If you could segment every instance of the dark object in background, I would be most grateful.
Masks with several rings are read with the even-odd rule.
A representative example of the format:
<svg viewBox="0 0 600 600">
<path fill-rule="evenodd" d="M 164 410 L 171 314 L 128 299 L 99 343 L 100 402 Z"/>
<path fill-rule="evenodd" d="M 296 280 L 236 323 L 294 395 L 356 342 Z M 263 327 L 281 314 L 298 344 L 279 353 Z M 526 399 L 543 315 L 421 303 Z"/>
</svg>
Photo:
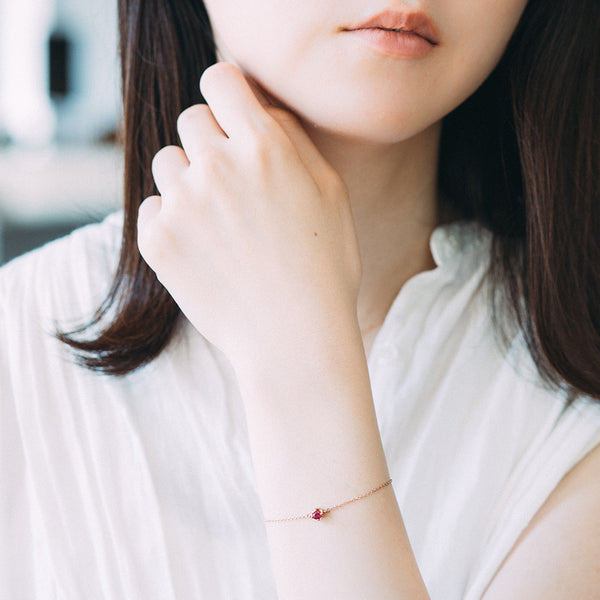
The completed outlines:
<svg viewBox="0 0 600 600">
<path fill-rule="evenodd" d="M 50 241 L 68 234 L 75 229 L 79 227 L 95 221 L 94 219 L 85 220 L 81 220 L 67 224 L 31 225 L 24 225 L 8 223 L 4 224 L 0 229 L 0 265 L 26 252 L 41 246 Z"/>
<path fill-rule="evenodd" d="M 67 97 L 71 91 L 71 79 L 70 75 L 71 71 L 72 44 L 65 34 L 56 31 L 49 37 L 49 89 L 50 95 L 53 100 L 61 100 Z"/>
</svg>

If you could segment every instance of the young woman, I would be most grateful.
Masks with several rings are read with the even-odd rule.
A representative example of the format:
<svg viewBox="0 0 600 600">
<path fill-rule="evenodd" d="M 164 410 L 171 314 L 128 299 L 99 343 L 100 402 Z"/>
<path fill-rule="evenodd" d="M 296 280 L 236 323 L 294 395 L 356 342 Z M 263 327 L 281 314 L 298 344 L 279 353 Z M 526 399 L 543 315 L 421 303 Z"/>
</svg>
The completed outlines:
<svg viewBox="0 0 600 600">
<path fill-rule="evenodd" d="M 598 92 L 600 8 L 595 0 L 566 5 L 556 0 L 381 1 L 267 0 L 121 0 L 120 15 L 125 111 L 125 210 L 10 264 L 1 271 L 0 369 L 2 422 L 1 595 L 6 598 L 121 599 L 245 598 L 510 600 L 598 598 L 600 584 L 600 296 Z M 90 324 L 76 328 L 100 306 Z"/>
</svg>

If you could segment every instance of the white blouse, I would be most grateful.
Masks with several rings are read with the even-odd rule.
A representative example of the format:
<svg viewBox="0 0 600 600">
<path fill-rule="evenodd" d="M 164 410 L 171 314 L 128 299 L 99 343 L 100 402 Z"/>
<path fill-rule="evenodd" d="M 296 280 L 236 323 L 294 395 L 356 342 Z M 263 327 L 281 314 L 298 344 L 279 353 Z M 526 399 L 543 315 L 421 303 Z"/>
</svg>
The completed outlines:
<svg viewBox="0 0 600 600">
<path fill-rule="evenodd" d="M 75 365 L 66 348 L 52 337 L 56 322 L 66 328 L 93 313 L 107 291 L 117 259 L 121 216 L 116 215 L 16 260 L 0 270 L 0 598 L 4 600 L 122 600 L 276 599 L 264 525 L 251 465 L 244 412 L 233 372 L 226 358 L 187 323 L 153 364 L 122 378 L 94 374 Z M 413 277 L 400 291 L 371 349 L 369 367 L 379 425 L 393 483 L 417 561 L 433 600 L 477 600 L 524 528 L 563 476 L 600 441 L 600 406 L 582 397 L 567 409 L 563 395 L 543 388 L 519 336 L 506 352 L 495 342 L 484 284 L 490 234 L 474 225 L 458 223 L 437 228 L 430 241 L 437 268 Z"/>
</svg>

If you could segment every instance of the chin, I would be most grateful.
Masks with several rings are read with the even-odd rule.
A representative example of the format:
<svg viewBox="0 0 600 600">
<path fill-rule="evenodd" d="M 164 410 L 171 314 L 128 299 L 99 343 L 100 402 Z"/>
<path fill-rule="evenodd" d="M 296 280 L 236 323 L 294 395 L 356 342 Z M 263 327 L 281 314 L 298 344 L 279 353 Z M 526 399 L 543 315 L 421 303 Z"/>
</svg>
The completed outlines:
<svg viewBox="0 0 600 600">
<path fill-rule="evenodd" d="M 300 118 L 307 132 L 323 136 L 327 135 L 363 143 L 377 145 L 393 145 L 413 137 L 436 122 L 435 107 L 425 110 L 421 103 L 418 107 L 412 106 L 420 103 L 415 99 L 390 97 L 390 93 L 374 94 L 372 90 L 363 88 L 351 89 L 345 88 L 343 93 L 336 89 L 324 85 L 315 93 L 304 95 L 298 90 L 278 90 L 265 84 L 256 78 L 278 106 L 290 111 Z"/>
<path fill-rule="evenodd" d="M 396 144 L 408 140 L 432 127 L 435 123 L 418 121 L 406 115 L 395 115 L 393 119 L 389 114 L 383 119 L 374 114 L 368 115 L 362 114 L 360 119 L 356 119 L 356 112 L 348 115 L 338 112 L 330 115 L 298 115 L 302 121 L 307 131 L 316 135 L 329 136 L 363 144 L 383 146 Z"/>
</svg>

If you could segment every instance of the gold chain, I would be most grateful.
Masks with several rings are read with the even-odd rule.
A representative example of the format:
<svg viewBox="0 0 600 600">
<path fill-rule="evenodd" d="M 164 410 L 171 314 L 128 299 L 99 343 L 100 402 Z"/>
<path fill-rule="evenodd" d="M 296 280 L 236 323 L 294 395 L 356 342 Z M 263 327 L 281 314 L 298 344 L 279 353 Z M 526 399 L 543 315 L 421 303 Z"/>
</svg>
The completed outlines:
<svg viewBox="0 0 600 600">
<path fill-rule="evenodd" d="M 327 514 L 333 510 L 347 505 L 354 502 L 365 498 L 373 494 L 393 483 L 391 478 L 384 483 L 377 487 L 365 493 L 333 506 L 325 508 L 315 508 L 312 512 L 303 515 L 278 519 L 271 519 L 265 520 L 265 523 L 286 522 L 299 520 L 308 518 L 319 521 Z"/>
</svg>

